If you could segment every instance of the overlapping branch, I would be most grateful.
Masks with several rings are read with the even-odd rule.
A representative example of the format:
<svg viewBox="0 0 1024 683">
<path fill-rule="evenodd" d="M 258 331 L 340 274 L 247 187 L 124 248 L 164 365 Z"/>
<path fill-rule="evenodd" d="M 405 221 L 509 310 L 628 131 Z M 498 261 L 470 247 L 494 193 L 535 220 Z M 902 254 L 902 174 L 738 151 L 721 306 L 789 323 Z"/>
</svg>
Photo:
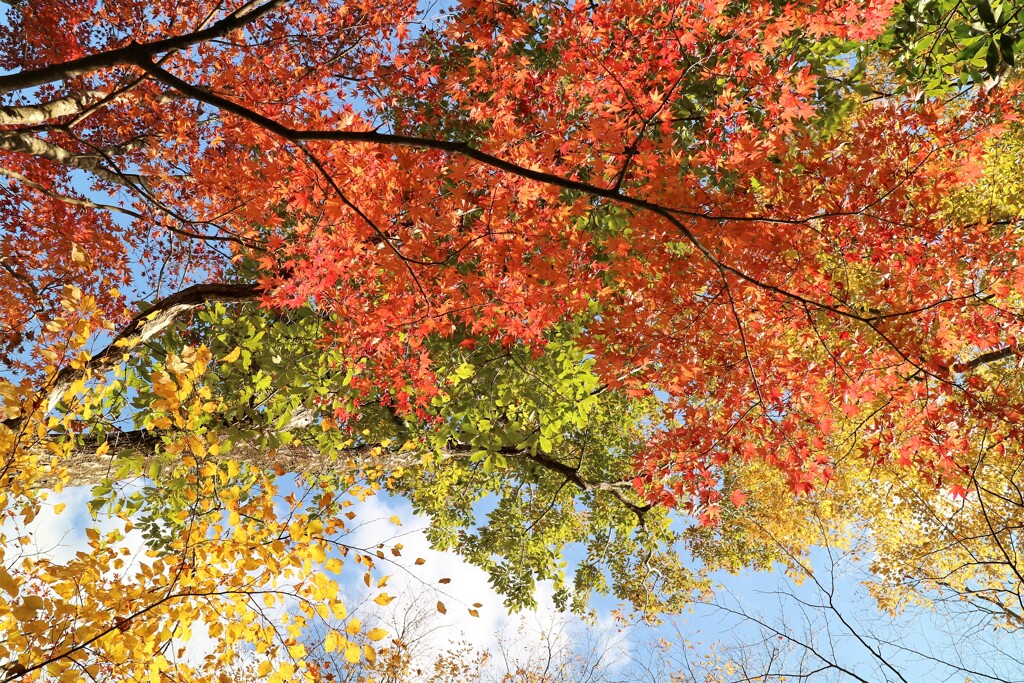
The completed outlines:
<svg viewBox="0 0 1024 683">
<path fill-rule="evenodd" d="M 720 272 L 731 274 L 752 285 L 787 299 L 872 326 L 883 320 L 918 314 L 942 304 L 976 297 L 976 293 L 944 299 L 901 311 L 864 314 L 854 308 L 843 308 L 810 298 L 782 287 L 761 280 L 727 263 L 717 256 L 682 222 L 681 218 L 731 222 L 767 222 L 799 225 L 839 214 L 825 213 L 789 219 L 765 216 L 728 215 L 666 207 L 655 202 L 625 194 L 617 187 L 607 188 L 548 172 L 526 167 L 476 148 L 464 142 L 370 131 L 330 130 L 304 130 L 291 127 L 242 105 L 184 81 L 160 66 L 150 56 L 139 52 L 134 63 L 152 77 L 186 96 L 242 118 L 293 144 L 321 141 L 364 143 L 435 150 L 463 156 L 495 169 L 532 181 L 605 199 L 646 211 L 664 218 Z"/>
<path fill-rule="evenodd" d="M 209 283 L 194 285 L 158 301 L 145 311 L 137 315 L 117 333 L 111 343 L 96 354 L 81 368 L 66 367 L 57 374 L 47 392 L 46 410 L 53 410 L 74 383 L 88 374 L 93 375 L 107 371 L 119 362 L 125 350 L 147 341 L 162 332 L 181 315 L 196 308 L 217 302 L 234 303 L 256 300 L 260 292 L 258 285 L 248 283 L 242 284 Z M 18 421 L 8 421 L 8 426 L 16 425 Z"/>
<path fill-rule="evenodd" d="M 123 47 L 105 51 L 77 59 L 44 67 L 22 71 L 0 77 L 0 94 L 3 94 L 69 79 L 96 71 L 134 63 L 140 55 L 151 56 L 186 48 L 227 35 L 254 22 L 286 4 L 286 0 L 270 0 L 254 8 L 248 3 L 206 28 L 181 35 L 141 44 L 132 42 Z"/>
</svg>

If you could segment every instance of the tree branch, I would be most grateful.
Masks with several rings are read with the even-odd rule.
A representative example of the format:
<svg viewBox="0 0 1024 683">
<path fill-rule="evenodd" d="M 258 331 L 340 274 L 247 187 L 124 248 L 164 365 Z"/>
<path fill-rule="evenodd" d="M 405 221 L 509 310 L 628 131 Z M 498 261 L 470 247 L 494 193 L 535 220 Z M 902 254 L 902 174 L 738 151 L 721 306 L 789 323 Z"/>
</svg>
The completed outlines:
<svg viewBox="0 0 1024 683">
<path fill-rule="evenodd" d="M 44 195 L 70 205 L 120 213 L 137 218 L 142 218 L 141 214 L 131 209 L 115 205 L 103 204 L 80 198 L 72 197 L 55 192 L 15 171 L 0 166 L 0 175 L 8 177 L 21 183 L 27 187 L 35 190 Z M 194 235 L 192 237 L 201 238 L 201 236 Z"/>
<path fill-rule="evenodd" d="M 6 106 L 0 105 L 0 125 L 21 126 L 41 124 L 52 119 L 81 113 L 85 109 L 107 97 L 107 93 L 97 90 L 87 90 L 35 105 L 13 106 Z"/>
<path fill-rule="evenodd" d="M 957 365 L 956 369 L 962 371 L 972 370 L 986 364 L 996 362 L 1003 359 L 1019 355 L 1020 352 L 1017 346 L 1011 346 L 984 353 L 966 362 Z"/>
<path fill-rule="evenodd" d="M 0 132 L 0 149 L 42 158 L 67 166 L 89 172 L 109 182 L 131 189 L 147 185 L 145 176 L 114 171 L 102 165 L 106 158 L 100 154 L 78 154 L 40 138 L 23 133 L 14 132 L 4 133 Z"/>
<path fill-rule="evenodd" d="M 375 444 L 364 444 L 327 452 L 297 441 L 271 449 L 259 446 L 266 433 L 254 433 L 252 440 L 235 443 L 222 456 L 264 471 L 281 470 L 301 475 L 347 474 L 357 470 L 378 469 L 385 472 L 392 472 L 400 469 L 411 470 L 422 465 L 423 452 L 419 450 L 386 450 Z M 96 454 L 101 442 L 88 442 L 74 449 L 64 463 L 69 475 L 68 486 L 95 486 L 114 475 L 113 467 L 117 454 L 128 450 L 141 458 L 143 472 L 148 471 L 150 462 L 159 457 L 158 450 L 168 432 L 147 430 L 109 432 L 104 438 L 109 447 L 105 455 Z M 646 512 L 652 508 L 649 504 L 641 505 L 631 500 L 619 484 L 589 481 L 573 468 L 545 454 L 532 454 L 526 449 L 509 449 L 500 452 L 507 457 L 523 458 L 563 477 L 583 492 L 606 492 L 637 516 L 639 525 L 643 527 Z M 432 454 L 439 460 L 466 458 L 476 452 L 475 448 L 467 444 L 457 443 Z M 309 425 L 310 411 L 300 407 L 292 416 L 283 432 L 294 426 L 300 428 Z M 41 479 L 37 484 L 45 489 L 57 482 Z"/>
<path fill-rule="evenodd" d="M 245 11 L 252 3 L 247 3 L 240 8 L 204 29 L 181 35 L 141 44 L 131 43 L 125 47 L 109 50 L 77 59 L 36 69 L 32 69 L 0 77 L 0 95 L 61 80 L 65 80 L 94 71 L 133 63 L 141 55 L 151 57 L 165 52 L 186 48 L 208 40 L 226 35 L 253 22 L 285 4 L 286 0 L 270 0 L 264 4 L 249 11 Z"/>
<path fill-rule="evenodd" d="M 718 270 L 727 272 L 759 288 L 790 300 L 869 325 L 878 333 L 873 323 L 883 320 L 921 313 L 944 303 L 975 298 L 977 293 L 932 302 L 909 310 L 865 315 L 852 308 L 844 308 L 808 298 L 798 293 L 756 278 L 716 257 L 679 218 L 684 217 L 707 221 L 803 225 L 809 221 L 843 215 L 851 215 L 859 212 L 825 213 L 794 218 L 729 215 L 667 207 L 648 200 L 623 194 L 617 187 L 602 187 L 553 173 L 528 168 L 476 148 L 464 142 L 367 131 L 335 130 L 299 130 L 265 116 L 249 108 L 186 82 L 159 66 L 147 55 L 140 53 L 134 63 L 155 79 L 189 97 L 235 115 L 301 147 L 302 143 L 319 141 L 334 142 L 356 142 L 437 150 L 459 155 L 522 178 L 562 189 L 580 192 L 646 211 L 662 217 L 671 224 Z"/>
<path fill-rule="evenodd" d="M 632 501 L 618 485 L 605 482 L 592 482 L 582 476 L 577 469 L 539 452 L 534 454 L 526 450 L 517 450 L 505 454 L 524 457 L 551 471 L 561 475 L 584 492 L 604 492 L 613 496 L 625 507 L 633 512 L 637 516 L 640 526 L 644 525 L 646 512 L 651 509 L 651 504 L 639 505 Z"/>
<path fill-rule="evenodd" d="M 74 382 L 90 373 L 103 372 L 113 367 L 121 358 L 126 349 L 149 340 L 163 331 L 179 316 L 188 311 L 215 302 L 232 303 L 255 300 L 260 292 L 257 284 L 235 284 L 212 283 L 194 285 L 161 300 L 145 311 L 137 315 L 117 333 L 111 342 L 80 368 L 65 367 L 52 379 L 46 398 L 46 411 L 52 411 Z M 22 417 L 5 420 L 4 425 L 15 431 L 21 425 Z"/>
</svg>

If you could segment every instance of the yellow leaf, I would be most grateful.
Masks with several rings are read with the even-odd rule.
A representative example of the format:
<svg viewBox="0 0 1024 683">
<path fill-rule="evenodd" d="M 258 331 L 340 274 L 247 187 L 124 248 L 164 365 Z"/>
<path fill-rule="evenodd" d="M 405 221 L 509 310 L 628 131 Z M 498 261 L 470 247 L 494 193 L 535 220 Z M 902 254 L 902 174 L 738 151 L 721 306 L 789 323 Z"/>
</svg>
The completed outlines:
<svg viewBox="0 0 1024 683">
<path fill-rule="evenodd" d="M 394 598 L 385 593 L 380 593 L 374 600 L 375 603 L 382 606 L 387 606 Z"/>
<path fill-rule="evenodd" d="M 331 629 L 328 633 L 324 642 L 324 648 L 325 652 L 330 653 L 339 649 L 341 644 L 342 638 L 340 634 L 335 630 Z"/>
<path fill-rule="evenodd" d="M 377 583 L 377 587 L 380 588 L 385 586 L 390 578 L 390 575 L 387 575 L 380 578 Z"/>
<path fill-rule="evenodd" d="M 169 662 L 167 660 L 163 655 L 159 654 L 154 657 L 150 666 L 151 678 L 153 677 L 153 672 L 158 673 L 166 670 L 170 668 Z M 159 676 L 157 676 L 157 680 L 159 681 Z"/>
<path fill-rule="evenodd" d="M 170 419 L 166 417 L 159 417 L 153 418 L 150 422 L 151 428 L 158 430 L 168 429 L 172 424 Z"/>
<path fill-rule="evenodd" d="M 66 508 L 66 504 L 64 503 L 60 503 L 55 505 L 53 509 L 54 513 L 54 514 L 58 515 Z"/>
<path fill-rule="evenodd" d="M 365 657 L 370 663 L 374 663 L 376 660 L 376 652 L 372 646 L 368 645 L 364 645 L 363 652 Z"/>
<path fill-rule="evenodd" d="M 110 446 L 108 441 L 103 441 L 105 442 L 96 448 L 95 455 L 100 456 L 107 454 L 109 452 Z"/>
<path fill-rule="evenodd" d="M 438 601 L 436 607 L 437 607 L 437 611 L 441 613 L 442 614 L 446 614 L 447 612 L 445 605 L 440 601 Z"/>
<path fill-rule="evenodd" d="M 345 659 L 351 663 L 358 663 L 361 656 L 361 651 L 358 645 L 350 642 L 346 647 L 344 653 Z"/>
<path fill-rule="evenodd" d="M 342 563 L 340 559 L 336 558 L 331 558 L 326 561 L 325 566 L 326 570 L 332 573 L 340 573 L 342 569 Z"/>
<path fill-rule="evenodd" d="M 361 628 L 361 621 L 356 618 L 352 618 L 346 626 L 346 632 L 352 635 L 356 635 Z"/>
<path fill-rule="evenodd" d="M 326 559 L 326 554 L 323 548 L 319 545 L 310 545 L 309 551 L 312 559 L 317 562 L 324 562 Z"/>
<path fill-rule="evenodd" d="M 19 592 L 18 584 L 12 576 L 2 567 L 0 567 L 0 588 L 13 597 L 17 596 Z"/>
<path fill-rule="evenodd" d="M 239 357 L 241 352 L 241 348 L 237 345 L 231 352 L 221 359 L 222 362 L 227 363 L 232 363 L 236 361 Z"/>
<path fill-rule="evenodd" d="M 367 632 L 366 636 L 372 641 L 377 641 L 382 639 L 387 636 L 388 633 L 385 629 L 377 627 L 379 628 L 374 628 Z"/>
<path fill-rule="evenodd" d="M 397 526 L 402 526 L 401 520 L 395 515 L 391 515 L 389 522 L 390 521 Z"/>
<path fill-rule="evenodd" d="M 258 676 L 262 678 L 263 677 L 267 676 L 272 668 L 272 663 L 268 660 L 264 660 L 259 664 L 258 669 Z"/>
</svg>

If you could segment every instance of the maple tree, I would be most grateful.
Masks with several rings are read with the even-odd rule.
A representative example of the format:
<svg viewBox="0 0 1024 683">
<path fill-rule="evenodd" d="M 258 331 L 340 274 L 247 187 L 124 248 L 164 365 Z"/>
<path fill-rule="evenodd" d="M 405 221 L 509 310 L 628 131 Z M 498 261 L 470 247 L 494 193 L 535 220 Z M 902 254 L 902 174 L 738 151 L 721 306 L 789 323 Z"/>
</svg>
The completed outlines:
<svg viewBox="0 0 1024 683">
<path fill-rule="evenodd" d="M 249 600 L 263 591 L 301 601 L 310 618 L 328 619 L 338 585 L 314 568 L 347 527 L 345 504 L 380 485 L 405 494 L 432 520 L 431 540 L 483 566 L 513 605 L 529 604 L 535 581 L 554 578 L 561 603 L 583 609 L 590 591 L 610 591 L 641 609 L 678 609 L 708 585 L 674 553 L 680 541 L 711 567 L 767 566 L 786 557 L 756 541 L 769 519 L 797 557 L 812 543 L 807 511 L 832 499 L 835 532 L 869 519 L 883 546 L 894 538 L 863 487 L 877 469 L 929 499 L 1003 496 L 1014 484 L 1013 454 L 1020 451 L 1021 394 L 999 369 L 1017 359 L 1021 286 L 1017 205 L 1005 201 L 996 215 L 972 204 L 986 144 L 1012 120 L 1018 94 L 1010 78 L 1017 11 L 980 4 L 983 38 L 966 47 L 892 2 L 463 3 L 431 18 L 410 2 L 105 2 L 93 5 L 56 0 L 12 5 L 0 30 L 0 172 L 5 176 L 0 284 L 9 295 L 0 315 L 0 362 L 24 381 L 4 384 L 4 484 L 11 516 L 31 520 L 46 488 L 97 483 L 94 505 L 141 527 L 153 557 L 127 593 L 71 590 L 68 577 L 116 572 L 116 536 L 97 537 L 79 563 L 7 563 L 5 617 L 25 638 L 4 647 L 10 680 L 38 671 L 71 679 L 101 662 L 138 678 L 179 624 L 215 624 L 228 601 L 238 622 L 220 636 L 293 657 L 276 676 L 312 675 L 297 629 L 279 644 Z M 869 64 L 901 50 L 940 56 L 921 67 L 961 84 L 979 80 L 982 48 L 988 74 L 1009 81 L 999 89 L 933 96 L 949 82 L 889 90 Z M 275 478 L 290 471 L 314 485 L 285 515 L 275 508 Z M 368 645 L 343 627 L 318 646 L 359 659 Z M 201 669 L 176 674 L 198 680 L 232 664 L 226 650 Z M 588 556 L 568 577 L 560 552 L 581 543 Z M 1002 458 L 991 482 L 979 464 L 995 438 Z M 701 522 L 680 532 L 670 528 L 669 508 L 687 511 Z M 133 492 L 115 482 L 142 473 L 152 482 Z M 474 505 L 492 493 L 498 502 L 485 522 Z M 1011 506 L 997 526 L 1010 530 L 1020 510 Z M 1006 532 L 989 529 L 999 551 Z M 125 662 L 131 648 L 148 659 Z"/>
<path fill-rule="evenodd" d="M 120 93 L 85 116 L 59 96 L 49 106 L 81 123 L 43 126 L 46 133 L 11 133 L 40 154 L 14 156 L 19 162 L 65 161 L 55 172 L 95 165 L 98 183 L 128 186 L 138 194 L 131 231 L 163 232 L 179 265 L 201 256 L 206 270 L 223 273 L 240 253 L 254 257 L 264 304 L 286 307 L 314 304 L 329 317 L 324 339 L 377 370 L 399 412 L 422 409 L 436 396 L 436 381 L 421 340 L 466 328 L 471 337 L 538 347 L 553 324 L 572 316 L 590 317 L 580 343 L 595 353 L 599 374 L 617 386 L 667 392 L 666 411 L 678 421 L 639 464 L 653 499 L 695 492 L 699 503 L 715 502 L 714 463 L 765 439 L 758 451 L 789 472 L 793 490 L 806 490 L 828 465 L 815 462 L 801 442 L 828 440 L 831 411 L 853 413 L 883 396 L 894 410 L 912 404 L 920 391 L 963 393 L 946 377 L 952 367 L 1006 343 L 986 291 L 1012 275 L 1012 236 L 957 228 L 936 215 L 937 187 L 956 184 L 969 170 L 963 160 L 983 136 L 992 98 L 959 109 L 901 100 L 857 108 L 826 136 L 806 124 L 850 85 L 828 71 L 853 39 L 870 38 L 884 28 L 885 7 L 849 29 L 797 5 L 748 13 L 739 27 L 728 12 L 709 24 L 702 9 L 643 12 L 635 28 L 618 25 L 614 8 L 553 7 L 547 14 L 471 6 L 450 17 L 446 30 L 425 30 L 413 39 L 378 27 L 380 13 L 351 12 L 359 32 L 334 22 L 317 38 L 317 53 L 280 51 L 276 73 L 246 67 L 266 46 L 220 39 L 243 25 L 281 32 L 272 4 L 243 15 L 204 15 L 203 29 L 162 42 L 118 28 L 93 37 L 92 56 L 36 68 L 30 57 L 0 87 L 15 93 L 73 78 Z M 10 344 L 18 339 L 26 309 L 45 304 L 65 275 L 46 271 L 41 284 L 32 283 L 31 265 L 6 260 L 11 283 L 26 305 L 10 307 Z M 638 64 L 574 85 L 572 69 L 600 74 L 601 47 L 657 53 L 650 40 L 667 52 L 664 70 Z M 117 254 L 134 244 L 129 235 L 110 251 L 83 232 L 81 248 L 104 256 L 89 273 L 109 284 L 127 270 Z M 804 345 L 825 353 L 840 342 L 865 363 L 863 376 L 848 362 L 823 363 L 811 353 L 774 363 Z M 16 184 L 27 201 L 104 216 L 81 197 L 62 202 L 30 185 Z M 166 69 L 175 52 L 209 40 L 217 48 L 199 64 L 185 61 L 177 75 Z M 396 134 L 367 129 L 369 115 L 346 104 L 345 96 L 362 96 Z M 859 291 L 838 269 L 854 252 L 874 292 Z M 276 94 L 273 118 L 244 103 L 243 87 Z M 720 369 L 701 407 L 686 399 L 698 376 Z M 114 129 L 132 131 L 126 151 L 85 139 Z M 833 388 L 813 405 L 797 405 L 800 386 L 829 382 Z M 915 276 L 941 262 L 955 278 L 941 287 Z M 594 155 L 600 139 L 631 140 L 627 147 Z M 86 22 L 69 9 L 61 18 L 86 29 L 105 19 L 102 13 Z M 967 249 L 993 262 L 956 268 Z M 9 27 L 39 42 L 31 24 L 36 14 Z M 312 65 L 341 51 L 328 78 Z M 919 332 L 938 323 L 949 349 Z M 25 105 L 24 121 L 47 116 L 45 105 Z M 921 246 L 919 231 L 935 231 L 952 237 Z M 943 465 L 941 454 L 921 454 L 920 467 Z M 938 384 L 898 381 L 915 370 Z M 495 220 L 515 222 L 514 234 L 495 230 Z M 550 102 L 550 111 L 532 111 L 526 100 Z M 211 240 L 234 250 L 218 259 Z M 223 113 L 191 127 L 210 108 Z M 309 79 L 282 81 L 288 68 Z M 691 320 L 683 337 L 672 319 Z M 219 83 L 234 74 L 249 79 L 243 83 Z M 438 106 L 396 106 L 414 99 Z M 810 28 L 793 33 L 798 19 Z"/>
</svg>

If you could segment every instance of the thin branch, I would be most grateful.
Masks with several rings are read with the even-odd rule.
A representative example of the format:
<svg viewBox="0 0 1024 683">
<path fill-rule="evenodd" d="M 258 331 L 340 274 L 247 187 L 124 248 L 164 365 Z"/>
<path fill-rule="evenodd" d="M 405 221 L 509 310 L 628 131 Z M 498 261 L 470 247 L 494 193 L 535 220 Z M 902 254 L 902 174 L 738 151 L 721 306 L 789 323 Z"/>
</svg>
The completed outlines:
<svg viewBox="0 0 1024 683">
<path fill-rule="evenodd" d="M 511 456 L 524 457 L 553 472 L 559 474 L 583 491 L 588 492 L 603 492 L 608 493 L 618 500 L 622 505 L 633 512 L 638 518 L 640 525 L 644 525 L 645 513 L 651 509 L 651 504 L 639 505 L 631 500 L 620 487 L 613 483 L 601 482 L 592 482 L 581 475 L 577 469 L 570 466 L 540 452 L 534 454 L 527 450 L 515 449 L 502 449 L 501 454 Z"/>
<path fill-rule="evenodd" d="M 122 213 L 137 218 L 142 218 L 142 214 L 130 209 L 116 205 L 103 204 L 80 198 L 72 197 L 55 192 L 15 171 L 0 166 L 0 175 L 16 180 L 26 186 L 52 198 L 70 205 Z M 189 234 L 190 237 L 199 238 L 204 236 Z"/>
</svg>

